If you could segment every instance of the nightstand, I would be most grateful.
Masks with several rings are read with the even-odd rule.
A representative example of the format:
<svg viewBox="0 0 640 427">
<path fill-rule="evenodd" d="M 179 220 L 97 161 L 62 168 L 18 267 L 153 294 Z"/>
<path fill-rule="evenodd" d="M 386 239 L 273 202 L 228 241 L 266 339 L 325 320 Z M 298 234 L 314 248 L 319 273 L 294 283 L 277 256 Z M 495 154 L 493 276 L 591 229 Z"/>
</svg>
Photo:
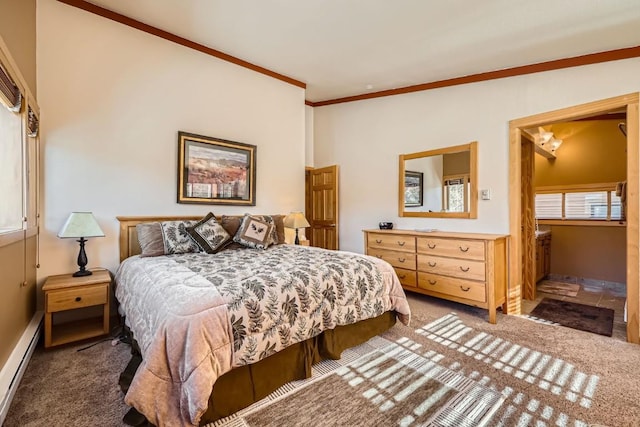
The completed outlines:
<svg viewBox="0 0 640 427">
<path fill-rule="evenodd" d="M 109 334 L 109 319 L 110 307 L 109 288 L 111 281 L 109 270 L 94 270 L 92 276 L 74 277 L 70 274 L 51 276 L 47 278 L 42 288 L 45 296 L 45 348 L 103 335 Z M 78 309 L 92 306 L 103 306 L 103 316 L 96 319 L 86 319 L 54 325 L 52 323 L 54 313 Z"/>
</svg>

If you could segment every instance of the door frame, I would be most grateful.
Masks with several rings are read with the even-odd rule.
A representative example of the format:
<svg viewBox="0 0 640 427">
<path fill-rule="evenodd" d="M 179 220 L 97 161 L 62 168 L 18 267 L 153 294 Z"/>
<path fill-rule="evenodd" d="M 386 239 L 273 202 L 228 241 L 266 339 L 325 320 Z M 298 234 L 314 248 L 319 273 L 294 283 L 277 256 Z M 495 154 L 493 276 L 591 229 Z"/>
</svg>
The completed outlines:
<svg viewBox="0 0 640 427">
<path fill-rule="evenodd" d="M 522 258 L 522 222 L 521 201 L 522 184 L 521 151 L 522 129 L 529 128 L 570 120 L 584 118 L 617 110 L 625 110 L 627 117 L 627 212 L 626 255 L 627 319 L 627 341 L 640 344 L 640 253 L 639 249 L 640 235 L 639 213 L 640 209 L 638 189 L 640 185 L 639 163 L 640 145 L 639 124 L 640 120 L 639 103 L 640 93 L 633 93 L 624 95 L 534 115 L 509 121 L 509 211 L 511 243 L 509 249 L 509 260 L 508 265 L 509 279 L 507 293 L 507 314 L 521 314 Z"/>
</svg>

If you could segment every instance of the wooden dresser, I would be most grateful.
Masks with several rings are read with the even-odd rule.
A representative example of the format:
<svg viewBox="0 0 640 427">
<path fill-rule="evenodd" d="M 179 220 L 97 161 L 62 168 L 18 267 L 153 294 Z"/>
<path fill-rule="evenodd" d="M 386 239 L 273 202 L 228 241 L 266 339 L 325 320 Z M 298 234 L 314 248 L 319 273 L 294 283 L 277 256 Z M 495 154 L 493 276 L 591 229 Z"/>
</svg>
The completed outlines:
<svg viewBox="0 0 640 427">
<path fill-rule="evenodd" d="M 405 290 L 416 292 L 488 309 L 490 323 L 496 323 L 496 308 L 506 303 L 508 235 L 449 232 L 424 232 L 409 230 L 364 230 L 366 254 L 383 259 L 393 266 Z"/>
</svg>

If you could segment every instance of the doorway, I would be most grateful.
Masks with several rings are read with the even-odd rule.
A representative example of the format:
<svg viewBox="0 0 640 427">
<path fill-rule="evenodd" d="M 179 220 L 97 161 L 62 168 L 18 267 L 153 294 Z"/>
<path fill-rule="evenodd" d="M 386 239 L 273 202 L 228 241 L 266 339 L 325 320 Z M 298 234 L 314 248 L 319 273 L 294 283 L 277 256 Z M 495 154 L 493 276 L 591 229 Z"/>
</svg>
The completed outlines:
<svg viewBox="0 0 640 427">
<path fill-rule="evenodd" d="M 509 263 L 509 282 L 507 300 L 507 313 L 521 314 L 522 287 L 532 285 L 523 281 L 523 270 L 529 276 L 536 268 L 529 263 L 536 261 L 529 254 L 531 247 L 523 236 L 532 236 L 534 224 L 533 216 L 522 212 L 531 211 L 532 195 L 533 188 L 530 184 L 532 170 L 526 166 L 531 154 L 522 142 L 525 129 L 559 122 L 584 118 L 619 110 L 626 111 L 627 121 L 627 239 L 626 270 L 627 298 L 627 341 L 640 344 L 640 331 L 639 312 L 640 308 L 639 279 L 640 275 L 639 264 L 639 200 L 638 196 L 639 176 L 639 146 L 638 123 L 640 119 L 638 106 L 639 94 L 635 93 L 517 119 L 510 122 L 510 189 L 510 229 L 511 239 Z"/>
<path fill-rule="evenodd" d="M 339 250 L 339 213 L 338 206 L 339 194 L 338 190 L 339 176 L 339 169 L 337 165 L 318 168 L 306 168 L 305 173 L 305 214 L 310 224 L 310 231 L 307 236 L 311 246 L 334 250 Z"/>
</svg>

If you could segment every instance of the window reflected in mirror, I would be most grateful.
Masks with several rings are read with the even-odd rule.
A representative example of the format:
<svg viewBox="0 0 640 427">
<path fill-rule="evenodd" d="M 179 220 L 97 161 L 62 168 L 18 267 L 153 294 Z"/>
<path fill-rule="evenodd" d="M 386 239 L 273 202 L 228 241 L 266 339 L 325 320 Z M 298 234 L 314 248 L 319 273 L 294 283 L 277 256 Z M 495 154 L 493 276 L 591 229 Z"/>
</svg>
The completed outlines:
<svg viewBox="0 0 640 427">
<path fill-rule="evenodd" d="M 453 217 L 460 218 L 476 218 L 477 194 L 476 175 L 477 143 L 473 142 L 468 144 L 416 153 L 400 155 L 400 189 L 399 216 Z"/>
</svg>

